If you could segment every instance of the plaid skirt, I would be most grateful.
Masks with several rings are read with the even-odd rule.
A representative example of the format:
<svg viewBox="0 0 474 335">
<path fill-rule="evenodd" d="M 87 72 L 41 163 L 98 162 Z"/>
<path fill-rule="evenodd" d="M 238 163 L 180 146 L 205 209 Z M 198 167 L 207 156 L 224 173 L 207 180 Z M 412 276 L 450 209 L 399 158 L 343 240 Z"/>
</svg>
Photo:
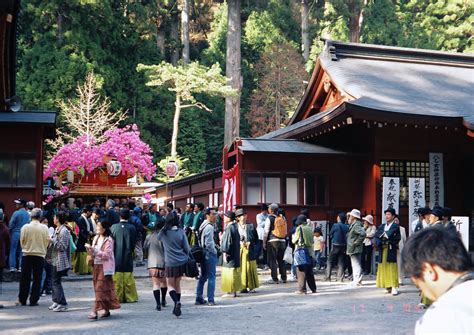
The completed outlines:
<svg viewBox="0 0 474 335">
<path fill-rule="evenodd" d="M 165 266 L 165 276 L 168 278 L 172 278 L 181 277 L 185 274 L 186 268 L 186 264 L 182 264 L 184 265 L 177 266 L 173 266 L 171 267 Z"/>
<path fill-rule="evenodd" d="M 165 270 L 162 268 L 150 268 L 148 269 L 150 277 L 159 278 L 164 278 L 165 276 Z"/>
</svg>

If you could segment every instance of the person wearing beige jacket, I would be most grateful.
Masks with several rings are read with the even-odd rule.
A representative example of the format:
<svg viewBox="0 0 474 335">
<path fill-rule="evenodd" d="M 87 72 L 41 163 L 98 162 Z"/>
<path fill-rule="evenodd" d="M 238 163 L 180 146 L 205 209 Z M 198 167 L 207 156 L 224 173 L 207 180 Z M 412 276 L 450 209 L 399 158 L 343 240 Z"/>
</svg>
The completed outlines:
<svg viewBox="0 0 474 335">
<path fill-rule="evenodd" d="M 366 235 L 366 237 L 363 242 L 362 261 L 361 259 L 363 274 L 367 275 L 371 274 L 372 263 L 373 245 L 372 239 L 374 238 L 376 232 L 376 228 L 374 224 L 374 217 L 370 214 L 362 218 Z"/>
<path fill-rule="evenodd" d="M 44 265 L 44 261 L 50 239 L 47 227 L 39 222 L 42 212 L 40 208 L 34 208 L 31 212 L 31 222 L 23 226 L 21 230 L 20 239 L 21 247 L 23 251 L 23 255 L 21 276 L 19 288 L 18 303 L 25 306 L 29 295 L 30 306 L 37 306 L 40 295 L 42 273 Z M 33 282 L 30 288 L 31 278 L 33 274 Z"/>
</svg>

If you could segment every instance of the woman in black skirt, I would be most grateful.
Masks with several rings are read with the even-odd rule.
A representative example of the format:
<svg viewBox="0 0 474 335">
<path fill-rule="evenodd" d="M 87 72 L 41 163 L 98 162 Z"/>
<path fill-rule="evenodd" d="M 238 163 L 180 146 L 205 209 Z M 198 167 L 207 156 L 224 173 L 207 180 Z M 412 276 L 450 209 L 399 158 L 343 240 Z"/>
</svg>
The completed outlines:
<svg viewBox="0 0 474 335">
<path fill-rule="evenodd" d="M 186 264 L 188 260 L 190 248 L 184 231 L 178 227 L 178 221 L 176 217 L 173 213 L 169 213 L 166 217 L 164 227 L 159 234 L 158 237 L 161 241 L 163 245 L 165 256 L 165 274 L 170 297 L 171 297 L 174 303 L 173 314 L 179 317 L 181 314 L 181 304 L 180 300 L 181 296 L 181 288 L 180 286 L 181 278 L 185 272 L 186 268 Z"/>
</svg>

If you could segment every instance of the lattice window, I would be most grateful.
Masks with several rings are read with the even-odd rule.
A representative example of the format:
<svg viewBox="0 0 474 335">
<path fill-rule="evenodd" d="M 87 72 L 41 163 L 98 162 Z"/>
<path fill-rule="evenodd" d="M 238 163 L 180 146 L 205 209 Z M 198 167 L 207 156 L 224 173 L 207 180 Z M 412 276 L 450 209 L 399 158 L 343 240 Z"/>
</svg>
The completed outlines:
<svg viewBox="0 0 474 335">
<path fill-rule="evenodd" d="M 429 201 L 429 162 L 411 161 L 381 161 L 380 167 L 381 169 L 381 177 L 400 177 L 400 206 L 408 206 L 408 178 L 425 178 L 425 200 L 427 204 Z M 381 184 L 381 189 L 383 186 Z"/>
</svg>

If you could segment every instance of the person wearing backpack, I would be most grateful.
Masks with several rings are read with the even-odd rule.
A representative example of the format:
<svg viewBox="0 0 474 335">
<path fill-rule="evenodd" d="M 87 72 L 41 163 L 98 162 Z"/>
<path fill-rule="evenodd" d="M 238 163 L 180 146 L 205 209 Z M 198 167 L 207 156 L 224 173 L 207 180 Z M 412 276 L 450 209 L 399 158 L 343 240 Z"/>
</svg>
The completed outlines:
<svg viewBox="0 0 474 335">
<path fill-rule="evenodd" d="M 307 222 L 307 218 L 304 214 L 299 214 L 295 222 L 296 227 L 295 232 L 292 236 L 292 241 L 295 245 L 295 254 L 303 249 L 307 256 L 308 263 L 297 265 L 297 270 L 298 290 L 294 293 L 299 294 L 307 294 L 306 283 L 313 294 L 316 293 L 316 285 L 313 272 L 313 258 L 310 253 L 313 251 L 313 230 Z"/>
<path fill-rule="evenodd" d="M 268 284 L 277 284 L 279 283 L 277 271 L 277 267 L 278 267 L 282 282 L 287 283 L 287 277 L 285 264 L 283 258 L 286 247 L 287 227 L 287 223 L 285 217 L 281 214 L 277 216 L 278 206 L 277 204 L 273 203 L 268 207 L 269 215 L 265 223 L 263 246 L 267 250 L 268 264 L 271 270 L 271 279 L 266 282 Z"/>
</svg>

